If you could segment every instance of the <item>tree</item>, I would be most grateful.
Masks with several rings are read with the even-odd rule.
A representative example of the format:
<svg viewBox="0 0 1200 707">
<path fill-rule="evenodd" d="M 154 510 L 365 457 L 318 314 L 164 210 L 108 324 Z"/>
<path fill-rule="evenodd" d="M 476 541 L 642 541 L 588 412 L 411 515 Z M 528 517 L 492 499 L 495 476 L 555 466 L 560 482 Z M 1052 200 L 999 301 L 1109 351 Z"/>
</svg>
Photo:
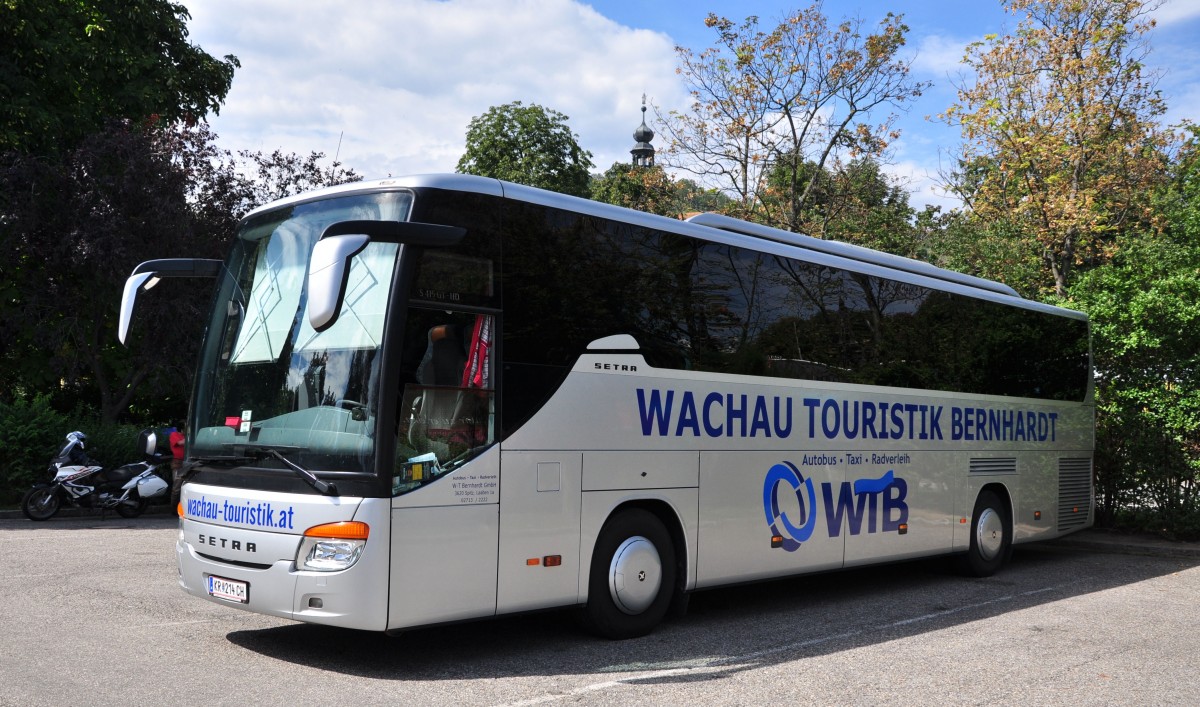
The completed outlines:
<svg viewBox="0 0 1200 707">
<path fill-rule="evenodd" d="M 1173 165 L 1171 180 L 1156 203 L 1157 210 L 1163 214 L 1168 236 L 1179 244 L 1200 243 L 1200 126 L 1188 125 L 1185 133 L 1190 136 L 1179 152 Z"/>
<path fill-rule="evenodd" d="M 598 201 L 665 216 L 682 219 L 691 213 L 717 210 L 730 199 L 715 190 L 706 191 L 690 180 L 674 180 L 661 166 L 643 167 L 618 162 L 613 164 L 603 175 L 593 178 L 591 186 L 591 199 Z"/>
<path fill-rule="evenodd" d="M 0 245 L 11 257 L 0 263 L 0 374 L 7 385 L 0 395 L 13 400 L 55 390 L 60 407 L 83 406 L 97 411 L 104 422 L 114 421 L 140 398 L 142 409 L 169 410 L 171 417 L 182 417 L 210 301 L 210 282 L 168 279 L 140 301 L 130 346 L 122 347 L 116 341 L 118 307 L 125 278 L 143 260 L 173 256 L 223 258 L 240 215 L 267 199 L 359 177 L 335 164 L 328 170 L 319 167 L 319 152 L 306 159 L 276 154 L 243 153 L 244 164 L 214 146 L 215 137 L 204 123 L 161 127 L 117 120 L 56 160 L 12 153 L 0 165 Z"/>
<path fill-rule="evenodd" d="M 1036 240 L 1017 229 L 1008 221 L 986 222 L 976 217 L 968 210 L 956 209 L 943 213 L 939 207 L 928 206 L 917 214 L 913 227 L 917 250 L 916 257 L 944 268 L 1005 283 L 1026 297 L 1034 297 L 1040 294 L 1043 271 Z"/>
<path fill-rule="evenodd" d="M 483 115 L 474 117 L 469 123 L 466 138 L 466 150 L 457 165 L 457 172 L 495 178 L 582 197 L 588 197 L 592 154 L 580 147 L 577 136 L 567 126 L 567 115 L 533 104 L 527 106 L 516 102 L 490 108 Z"/>
<path fill-rule="evenodd" d="M 187 41 L 189 12 L 183 5 L 165 0 L 2 0 L 0 10 L 0 152 L 15 150 L 48 155 L 72 147 L 111 119 L 143 120 L 156 115 L 167 125 L 183 119 L 196 120 L 218 110 L 229 90 L 238 59 L 231 55 L 217 59 Z"/>
<path fill-rule="evenodd" d="M 1166 110 L 1153 76 L 1143 69 L 1146 49 L 1142 39 L 1154 22 L 1146 17 L 1155 4 L 1139 0 L 1005 0 L 1006 11 L 1023 16 L 1014 34 L 990 37 L 968 47 L 964 61 L 974 73 L 974 83 L 959 88 L 959 101 L 942 116 L 949 122 L 961 126 L 965 142 L 960 162 L 965 171 L 949 178 L 950 185 L 984 223 L 1006 222 L 1037 240 L 1049 287 L 1065 297 L 1075 267 L 1095 267 L 1111 258 L 1118 234 L 1127 229 L 1156 227 L 1149 199 L 1164 179 L 1170 136 L 1155 122 Z"/>
<path fill-rule="evenodd" d="M 252 169 L 254 177 L 246 181 L 246 192 L 242 195 L 247 209 L 290 196 L 325 187 L 361 180 L 361 176 L 351 169 L 346 168 L 339 162 L 331 162 L 328 167 L 321 165 L 326 155 L 321 152 L 312 152 L 307 157 L 276 150 L 269 155 L 256 151 L 244 151 L 238 152 L 247 170 Z"/>
<path fill-rule="evenodd" d="M 1067 305 L 1086 310 L 1091 320 L 1094 360 L 1097 372 L 1097 429 L 1096 478 L 1099 511 L 1109 522 L 1133 509 L 1142 517 L 1134 521 L 1157 531 L 1165 527 L 1188 539 L 1200 538 L 1200 247 L 1163 238 L 1141 237 L 1125 244 L 1111 261 L 1078 277 L 1071 287 Z"/>
<path fill-rule="evenodd" d="M 1091 322 L 1094 360 L 1097 373 L 1097 448 L 1095 457 L 1097 505 L 1102 520 L 1170 534 L 1182 539 L 1200 539 L 1200 332 L 1200 128 L 1190 126 L 1191 138 L 1171 163 L 1169 183 L 1153 197 L 1154 211 L 1162 216 L 1164 227 L 1161 232 L 1129 232 L 1118 235 L 1116 254 L 1105 264 L 1078 275 L 1069 287 L 1067 305 L 1088 312 Z"/>
<path fill-rule="evenodd" d="M 921 95 L 927 84 L 910 80 L 908 62 L 897 58 L 908 30 L 899 16 L 888 14 L 873 34 L 863 34 L 861 19 L 849 19 L 831 27 L 819 3 L 786 16 L 772 31 L 763 32 L 752 15 L 741 26 L 710 13 L 705 23 L 718 32 L 717 45 L 699 53 L 677 46 L 679 69 L 694 99 L 688 112 L 671 112 L 662 120 L 668 144 L 660 154 L 663 164 L 694 173 L 704 182 L 736 197 L 735 215 L 791 230 L 800 230 L 803 211 L 812 204 L 818 179 L 827 166 L 843 158 L 881 157 L 897 134 L 892 128 L 896 114 L 885 112 Z M 772 198 L 763 198 L 771 175 Z"/>
<path fill-rule="evenodd" d="M 194 162 L 191 152 L 207 149 L 199 135 L 140 128 L 128 122 L 115 122 L 55 160 L 12 154 L 0 173 L 3 194 L 3 245 L 13 258 L 0 269 L 0 278 L 8 290 L 0 309 L 0 324 L 3 328 L 3 363 L 10 396 L 58 390 L 63 406 L 81 402 L 94 404 L 104 420 L 110 421 L 131 402 L 133 391 L 143 384 L 169 396 L 171 387 L 190 378 L 177 352 L 195 349 L 185 344 L 202 330 L 202 297 L 162 297 L 143 314 L 158 324 L 133 355 L 117 347 L 115 324 L 122 283 L 138 261 L 180 254 L 216 257 L 220 251 L 191 222 L 187 200 L 188 176 L 182 166 Z M 183 389 L 173 391 L 182 400 Z"/>
<path fill-rule="evenodd" d="M 840 162 L 822 168 L 813 163 L 808 163 L 795 170 L 786 159 L 778 163 L 768 176 L 762 200 L 769 208 L 787 200 L 796 174 L 809 185 L 807 203 L 795 216 L 794 230 L 819 238 L 838 240 L 908 257 L 916 257 L 915 232 L 911 224 L 914 213 L 908 202 L 907 192 L 884 173 L 876 160 L 864 156 L 844 163 Z"/>
</svg>

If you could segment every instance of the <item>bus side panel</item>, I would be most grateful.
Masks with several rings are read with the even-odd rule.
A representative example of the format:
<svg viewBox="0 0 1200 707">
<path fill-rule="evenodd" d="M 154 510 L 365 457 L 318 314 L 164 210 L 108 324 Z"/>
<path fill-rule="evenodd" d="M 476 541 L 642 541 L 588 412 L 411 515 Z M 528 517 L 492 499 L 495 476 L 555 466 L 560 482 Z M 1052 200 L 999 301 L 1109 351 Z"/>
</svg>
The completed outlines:
<svg viewBox="0 0 1200 707">
<path fill-rule="evenodd" d="M 465 465 L 417 490 L 391 500 L 392 538 L 388 629 L 492 616 L 496 610 L 497 549 L 499 532 L 499 491 L 500 455 L 498 447 L 494 447 Z"/>
<path fill-rule="evenodd" d="M 1058 454 L 1029 454 L 1026 458 L 1026 463 L 1020 470 L 1021 482 L 1021 493 L 1014 498 L 1013 521 L 1013 532 L 1014 544 L 1039 539 L 1044 535 L 1050 537 L 1055 528 L 1057 517 L 1058 478 L 1057 467 Z"/>
<path fill-rule="evenodd" d="M 841 530 L 846 536 L 846 567 L 873 562 L 917 557 L 950 552 L 953 540 L 957 492 L 962 474 L 957 462 L 959 454 L 890 451 L 886 453 L 863 452 L 847 453 L 849 483 L 830 499 L 840 508 Z"/>
<path fill-rule="evenodd" d="M 500 504 L 504 511 L 500 526 L 497 601 L 497 613 L 536 609 L 575 603 L 579 594 L 580 529 L 582 454 L 557 452 L 502 452 Z M 547 565 L 543 559 L 554 555 L 561 559 L 560 566 Z"/>
<path fill-rule="evenodd" d="M 771 452 L 702 452 L 700 463 L 700 515 L 698 571 L 698 588 L 842 567 L 845 540 L 840 533 L 831 533 L 822 500 L 823 488 L 839 488 L 845 477 L 845 466 L 831 453 Z M 783 537 L 778 547 L 772 547 L 774 535 Z"/>
<path fill-rule="evenodd" d="M 698 486 L 698 452 L 693 450 L 683 451 L 651 451 L 639 452 L 617 451 L 588 451 L 585 457 L 583 484 L 584 491 L 665 488 L 694 488 Z"/>
<path fill-rule="evenodd" d="M 496 604 L 496 543 L 499 521 L 499 505 L 488 505 L 392 509 L 392 546 L 388 628 L 393 629 L 489 616 L 494 615 Z"/>
<path fill-rule="evenodd" d="M 1022 479 L 1021 494 L 1014 497 L 1014 542 L 1019 543 L 1056 538 L 1092 526 L 1094 519 L 1093 463 L 1091 450 L 1065 450 L 1061 452 L 1030 456 L 1021 472 Z"/>
</svg>

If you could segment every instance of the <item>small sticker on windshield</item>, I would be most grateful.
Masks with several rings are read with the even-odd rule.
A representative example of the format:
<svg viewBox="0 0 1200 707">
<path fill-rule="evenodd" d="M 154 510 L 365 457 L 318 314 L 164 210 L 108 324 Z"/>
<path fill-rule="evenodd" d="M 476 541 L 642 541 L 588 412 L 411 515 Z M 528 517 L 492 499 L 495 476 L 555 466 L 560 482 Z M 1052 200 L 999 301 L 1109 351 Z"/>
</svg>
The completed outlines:
<svg viewBox="0 0 1200 707">
<path fill-rule="evenodd" d="M 241 414 L 241 420 L 237 431 L 242 434 L 246 434 L 250 432 L 252 419 L 252 410 L 244 410 Z"/>
</svg>

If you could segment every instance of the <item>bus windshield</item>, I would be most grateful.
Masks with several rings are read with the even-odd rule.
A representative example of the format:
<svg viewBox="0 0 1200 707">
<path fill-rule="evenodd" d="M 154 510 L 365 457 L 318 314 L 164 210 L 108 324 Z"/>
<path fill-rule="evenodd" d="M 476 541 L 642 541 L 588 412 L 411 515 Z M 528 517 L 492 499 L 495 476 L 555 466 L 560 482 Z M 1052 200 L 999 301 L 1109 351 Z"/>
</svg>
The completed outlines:
<svg viewBox="0 0 1200 707">
<path fill-rule="evenodd" d="M 382 192 L 304 203 L 262 213 L 243 223 L 222 277 L 201 358 L 192 416 L 191 456 L 207 459 L 264 456 L 257 466 L 283 465 L 266 450 L 286 456 L 289 461 L 316 470 L 372 473 L 374 466 L 374 427 L 380 398 L 378 386 L 383 329 L 399 246 L 393 243 L 371 243 L 352 260 L 341 313 L 335 325 L 318 334 L 307 322 L 305 282 L 313 246 L 329 223 L 348 220 L 407 220 L 412 196 L 405 192 Z"/>
</svg>

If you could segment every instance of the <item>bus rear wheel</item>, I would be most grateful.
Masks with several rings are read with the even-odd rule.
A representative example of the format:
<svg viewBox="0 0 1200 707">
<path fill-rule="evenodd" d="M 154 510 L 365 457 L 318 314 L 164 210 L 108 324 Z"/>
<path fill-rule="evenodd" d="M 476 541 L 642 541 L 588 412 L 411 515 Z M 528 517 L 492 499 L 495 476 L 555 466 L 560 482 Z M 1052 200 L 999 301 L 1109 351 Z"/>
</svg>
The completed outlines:
<svg viewBox="0 0 1200 707">
<path fill-rule="evenodd" d="M 657 517 L 644 509 L 629 509 L 616 514 L 605 523 L 598 538 L 591 562 L 587 604 L 584 611 L 585 621 L 594 632 L 609 639 L 625 639 L 646 635 L 661 621 L 670 607 L 675 585 L 676 563 L 675 550 L 668 531 Z"/>
<path fill-rule="evenodd" d="M 977 577 L 991 576 L 1002 567 L 1010 555 L 1012 539 L 1012 527 L 1007 507 L 997 493 L 986 490 L 979 494 L 972 515 L 970 547 L 961 564 L 962 568 L 967 574 Z"/>
</svg>

